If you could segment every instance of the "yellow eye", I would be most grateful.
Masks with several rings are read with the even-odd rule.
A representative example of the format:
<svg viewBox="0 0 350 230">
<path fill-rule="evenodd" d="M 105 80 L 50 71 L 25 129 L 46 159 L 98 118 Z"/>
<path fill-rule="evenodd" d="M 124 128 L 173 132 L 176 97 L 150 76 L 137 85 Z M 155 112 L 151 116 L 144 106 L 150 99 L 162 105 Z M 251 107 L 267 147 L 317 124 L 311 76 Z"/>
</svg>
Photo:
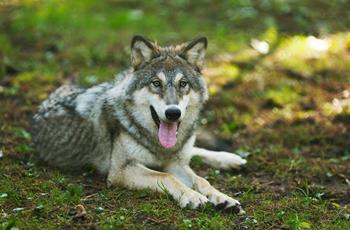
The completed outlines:
<svg viewBox="0 0 350 230">
<path fill-rule="evenodd" d="M 160 87 L 161 86 L 161 82 L 159 80 L 156 80 L 152 81 L 153 86 L 156 87 Z"/>
<path fill-rule="evenodd" d="M 188 83 L 187 82 L 182 80 L 181 82 L 180 80 L 180 87 L 184 88 L 185 87 L 186 87 Z"/>
</svg>

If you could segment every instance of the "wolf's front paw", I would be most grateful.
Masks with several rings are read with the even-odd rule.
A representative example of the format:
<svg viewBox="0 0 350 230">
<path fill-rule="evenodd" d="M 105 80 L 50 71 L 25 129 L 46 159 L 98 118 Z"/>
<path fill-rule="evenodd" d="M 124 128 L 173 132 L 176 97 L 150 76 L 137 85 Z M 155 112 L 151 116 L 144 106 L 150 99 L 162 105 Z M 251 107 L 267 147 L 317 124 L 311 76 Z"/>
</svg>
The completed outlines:
<svg viewBox="0 0 350 230">
<path fill-rule="evenodd" d="M 247 162 L 248 161 L 235 154 L 226 152 L 218 152 L 221 154 L 217 155 L 220 157 L 219 166 L 219 168 L 228 170 L 229 169 L 237 169 L 241 167 L 239 166 L 245 165 Z"/>
<path fill-rule="evenodd" d="M 240 215 L 246 214 L 245 213 L 245 212 L 242 208 L 240 202 L 220 192 L 216 192 L 216 193 L 211 194 L 208 196 L 210 201 L 211 202 L 219 209 L 226 211 L 232 211 Z"/>
<path fill-rule="evenodd" d="M 208 198 L 201 194 L 195 191 L 188 191 L 184 193 L 179 197 L 179 201 L 180 205 L 182 208 L 187 207 L 194 209 L 198 208 L 204 205 L 209 202 Z"/>
</svg>

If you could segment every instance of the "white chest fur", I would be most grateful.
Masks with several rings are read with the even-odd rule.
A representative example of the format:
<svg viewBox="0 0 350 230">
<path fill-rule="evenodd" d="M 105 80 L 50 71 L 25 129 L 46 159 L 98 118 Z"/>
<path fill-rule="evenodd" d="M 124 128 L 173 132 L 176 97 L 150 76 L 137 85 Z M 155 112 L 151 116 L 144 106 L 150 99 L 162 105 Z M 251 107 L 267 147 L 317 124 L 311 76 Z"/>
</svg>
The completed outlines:
<svg viewBox="0 0 350 230">
<path fill-rule="evenodd" d="M 142 145 L 137 142 L 136 140 L 126 133 L 122 132 L 118 137 L 115 142 L 114 147 L 112 153 L 112 159 L 115 159 L 120 162 L 130 161 L 134 161 L 145 165 L 156 165 L 161 164 L 159 163 L 154 155 Z"/>
</svg>

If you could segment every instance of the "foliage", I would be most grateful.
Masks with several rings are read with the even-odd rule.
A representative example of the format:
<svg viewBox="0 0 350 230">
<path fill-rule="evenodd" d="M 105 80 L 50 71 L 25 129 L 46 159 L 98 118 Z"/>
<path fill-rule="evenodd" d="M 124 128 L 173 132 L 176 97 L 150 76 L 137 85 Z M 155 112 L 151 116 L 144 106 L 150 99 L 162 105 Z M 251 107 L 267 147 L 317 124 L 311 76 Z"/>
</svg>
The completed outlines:
<svg viewBox="0 0 350 230">
<path fill-rule="evenodd" d="M 350 223 L 350 163 L 349 159 L 350 145 L 350 31 L 350 4 L 346 1 L 309 1 L 293 0 L 253 1 L 249 0 L 201 1 L 164 1 L 160 0 L 142 1 L 83 1 L 52 0 L 48 1 L 1 1 L 0 7 L 0 229 L 6 229 L 108 228 L 236 229 L 347 229 Z M 210 169 L 197 157 L 191 164 L 199 174 L 207 177 L 214 186 L 243 202 L 248 215 L 243 217 L 217 211 L 209 207 L 202 210 L 182 210 L 167 195 L 157 194 L 147 190 L 135 191 L 122 188 L 109 189 L 105 187 L 104 180 L 89 167 L 80 173 L 71 174 L 37 163 L 31 143 L 30 120 L 40 102 L 59 85 L 69 82 L 74 82 L 87 86 L 111 79 L 113 75 L 128 66 L 130 37 L 137 32 L 165 44 L 182 41 L 204 34 L 209 37 L 208 63 L 203 75 L 208 81 L 211 98 L 204 111 L 201 121 L 203 126 L 228 142 L 228 149 L 248 157 L 248 166 L 240 171 L 228 172 Z M 77 217 L 79 204 L 87 210 L 83 217 Z"/>
</svg>

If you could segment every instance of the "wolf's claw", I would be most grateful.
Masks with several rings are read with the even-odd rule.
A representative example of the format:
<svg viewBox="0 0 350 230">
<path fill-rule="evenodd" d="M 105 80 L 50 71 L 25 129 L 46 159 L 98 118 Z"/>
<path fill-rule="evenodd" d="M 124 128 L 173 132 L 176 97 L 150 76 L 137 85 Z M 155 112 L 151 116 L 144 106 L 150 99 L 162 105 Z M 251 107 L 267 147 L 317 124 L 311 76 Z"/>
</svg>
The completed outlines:
<svg viewBox="0 0 350 230">
<path fill-rule="evenodd" d="M 228 206 L 228 201 L 225 201 L 225 202 L 217 204 L 215 207 L 217 210 L 222 210 L 226 209 L 227 204 Z"/>
<path fill-rule="evenodd" d="M 241 205 L 232 205 L 234 206 L 227 207 L 223 210 L 224 212 L 233 213 L 240 215 L 242 215 L 246 214 Z"/>
</svg>

